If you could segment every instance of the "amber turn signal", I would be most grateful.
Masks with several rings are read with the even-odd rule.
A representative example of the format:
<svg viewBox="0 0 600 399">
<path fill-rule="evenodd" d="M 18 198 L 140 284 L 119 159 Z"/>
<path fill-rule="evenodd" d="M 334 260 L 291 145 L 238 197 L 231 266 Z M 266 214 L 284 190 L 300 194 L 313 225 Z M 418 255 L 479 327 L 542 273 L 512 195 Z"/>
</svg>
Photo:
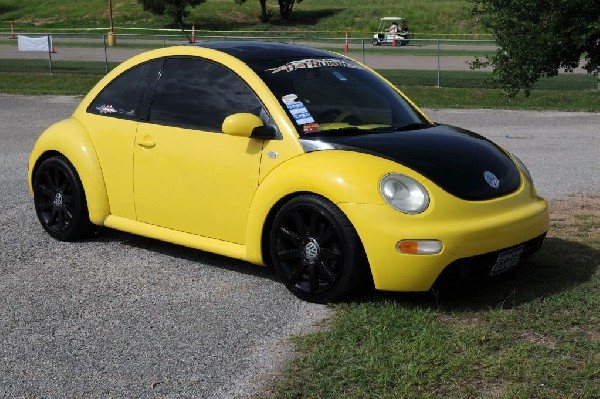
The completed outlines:
<svg viewBox="0 0 600 399">
<path fill-rule="evenodd" d="M 443 248 L 443 246 L 441 242 L 437 240 L 402 240 L 397 243 L 396 248 L 399 252 L 406 254 L 427 255 L 437 254 L 441 252 Z"/>
</svg>

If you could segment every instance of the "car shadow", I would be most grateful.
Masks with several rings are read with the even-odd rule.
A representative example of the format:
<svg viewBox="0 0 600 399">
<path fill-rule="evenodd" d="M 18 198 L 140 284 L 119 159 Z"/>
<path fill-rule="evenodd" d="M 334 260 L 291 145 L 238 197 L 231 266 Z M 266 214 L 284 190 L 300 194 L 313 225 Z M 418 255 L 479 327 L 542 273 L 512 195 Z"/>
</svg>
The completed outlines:
<svg viewBox="0 0 600 399">
<path fill-rule="evenodd" d="M 94 237 L 87 239 L 99 242 L 108 242 L 152 252 L 157 254 L 166 256 L 195 263 L 199 265 L 205 265 L 209 267 L 215 267 L 224 270 L 236 272 L 241 274 L 263 278 L 274 281 L 279 281 L 272 267 L 267 267 L 254 264 L 249 262 L 179 245 L 141 236 L 107 228 L 101 228 Z"/>
<path fill-rule="evenodd" d="M 495 309 L 509 309 L 574 288 L 589 280 L 597 271 L 600 266 L 600 251 L 582 243 L 556 238 L 547 238 L 541 250 L 523 262 L 519 267 L 500 275 L 431 290 L 425 293 L 406 293 L 370 292 L 354 300 L 361 302 L 395 301 L 409 305 L 425 307 L 443 311 L 462 312 Z"/>
<path fill-rule="evenodd" d="M 484 278 L 449 286 L 437 288 L 424 293 L 401 293 L 370 290 L 349 300 L 353 303 L 394 301 L 411 306 L 431 308 L 442 311 L 464 312 L 494 309 L 510 309 L 529 302 L 571 289 L 589 280 L 597 271 L 600 266 L 600 251 L 582 243 L 556 238 L 547 238 L 541 250 L 529 258 L 513 270 L 491 278 Z M 216 268 L 275 281 L 279 281 L 272 267 L 259 266 L 248 262 L 157 240 L 110 229 L 104 228 L 90 240 L 115 243 Z"/>
</svg>

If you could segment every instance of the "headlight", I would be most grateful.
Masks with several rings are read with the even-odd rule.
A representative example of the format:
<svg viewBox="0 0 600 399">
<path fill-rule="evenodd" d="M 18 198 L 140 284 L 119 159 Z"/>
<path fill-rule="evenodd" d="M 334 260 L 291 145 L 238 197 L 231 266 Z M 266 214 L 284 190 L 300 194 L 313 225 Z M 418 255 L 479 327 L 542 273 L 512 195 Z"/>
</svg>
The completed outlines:
<svg viewBox="0 0 600 399">
<path fill-rule="evenodd" d="M 383 197 L 392 207 L 401 212 L 411 214 L 417 214 L 422 212 L 429 206 L 429 196 L 425 188 L 413 178 L 400 174 L 390 173 L 382 178 L 380 185 L 380 191 Z"/>
<path fill-rule="evenodd" d="M 533 184 L 533 180 L 529 171 L 523 162 L 515 155 L 511 153 L 511 155 L 513 159 L 517 164 L 518 166 L 525 175 L 529 182 Z"/>
</svg>

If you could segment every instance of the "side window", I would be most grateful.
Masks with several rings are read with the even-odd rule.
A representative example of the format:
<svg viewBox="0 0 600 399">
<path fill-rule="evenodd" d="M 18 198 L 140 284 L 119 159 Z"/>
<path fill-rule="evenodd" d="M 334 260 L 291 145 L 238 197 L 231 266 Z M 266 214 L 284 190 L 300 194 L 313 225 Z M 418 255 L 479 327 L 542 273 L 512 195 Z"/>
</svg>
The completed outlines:
<svg viewBox="0 0 600 399">
<path fill-rule="evenodd" d="M 156 74 L 157 68 L 161 60 L 154 60 L 137 66 L 125 72 L 116 78 L 103 89 L 91 103 L 87 110 L 90 113 L 110 116 L 127 119 L 138 119 L 143 108 L 144 102 L 145 84 L 152 73 Z"/>
<path fill-rule="evenodd" d="M 220 132 L 222 124 L 225 118 L 233 113 L 246 112 L 260 116 L 262 105 L 254 93 L 241 78 L 230 70 L 215 63 L 195 58 L 168 58 L 165 63 L 156 86 L 149 114 L 149 121 L 153 123 Z"/>
</svg>

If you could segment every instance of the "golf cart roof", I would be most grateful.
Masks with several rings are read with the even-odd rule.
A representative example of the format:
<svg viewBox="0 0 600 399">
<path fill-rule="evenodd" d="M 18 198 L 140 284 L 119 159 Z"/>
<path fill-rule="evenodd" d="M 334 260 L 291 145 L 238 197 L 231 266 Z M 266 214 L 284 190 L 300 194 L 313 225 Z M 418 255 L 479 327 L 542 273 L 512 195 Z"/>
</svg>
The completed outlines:
<svg viewBox="0 0 600 399">
<path fill-rule="evenodd" d="M 399 20 L 403 20 L 406 18 L 400 17 L 383 17 L 382 16 L 381 21 L 388 21 Z"/>
</svg>

